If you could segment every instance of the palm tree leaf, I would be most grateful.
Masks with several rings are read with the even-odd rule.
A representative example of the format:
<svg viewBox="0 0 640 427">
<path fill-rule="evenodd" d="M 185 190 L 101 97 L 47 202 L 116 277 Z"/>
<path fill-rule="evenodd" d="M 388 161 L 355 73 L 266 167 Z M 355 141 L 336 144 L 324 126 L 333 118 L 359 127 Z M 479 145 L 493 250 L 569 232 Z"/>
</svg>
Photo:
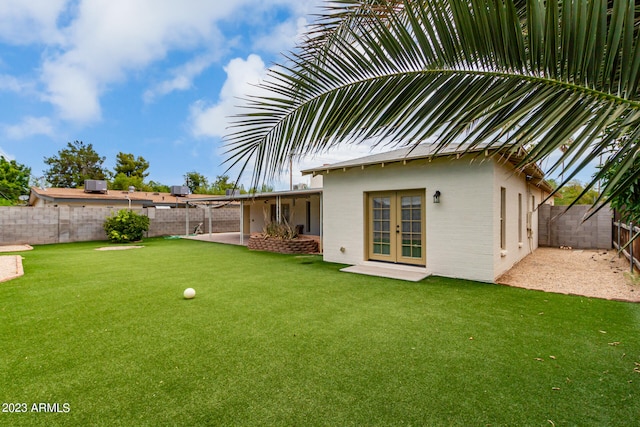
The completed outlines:
<svg viewBox="0 0 640 427">
<path fill-rule="evenodd" d="M 245 100 L 246 111 L 235 118 L 227 139 L 228 163 L 246 168 L 252 162 L 254 186 L 278 173 L 292 156 L 299 157 L 323 152 L 342 142 L 357 143 L 373 138 L 390 146 L 411 146 L 437 134 L 439 150 L 463 137 L 473 144 L 486 143 L 495 147 L 530 147 L 519 167 L 545 159 L 572 136 L 574 143 L 554 166 L 572 168 L 571 176 L 607 149 L 619 164 L 628 165 L 640 146 L 637 134 L 638 121 L 634 118 L 640 109 L 640 42 L 638 38 L 639 8 L 630 0 L 589 0 L 577 1 L 541 0 L 340 0 L 329 3 L 299 49 L 286 59 L 291 65 L 275 69 L 261 86 L 271 94 Z M 611 180 L 609 191 L 617 191 L 627 180 Z"/>
</svg>

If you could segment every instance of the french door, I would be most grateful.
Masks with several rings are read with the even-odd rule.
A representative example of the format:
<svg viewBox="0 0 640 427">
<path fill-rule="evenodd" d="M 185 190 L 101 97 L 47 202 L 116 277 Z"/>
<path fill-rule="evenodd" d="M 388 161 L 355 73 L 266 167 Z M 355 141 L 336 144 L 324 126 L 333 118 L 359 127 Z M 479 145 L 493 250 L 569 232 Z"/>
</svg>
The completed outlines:
<svg viewBox="0 0 640 427">
<path fill-rule="evenodd" d="M 367 242 L 369 259 L 397 263 L 421 265 L 426 265 L 425 240 L 425 207 L 425 190 L 411 190 L 374 193 L 369 193 L 367 197 L 367 213 L 368 219 Z"/>
</svg>

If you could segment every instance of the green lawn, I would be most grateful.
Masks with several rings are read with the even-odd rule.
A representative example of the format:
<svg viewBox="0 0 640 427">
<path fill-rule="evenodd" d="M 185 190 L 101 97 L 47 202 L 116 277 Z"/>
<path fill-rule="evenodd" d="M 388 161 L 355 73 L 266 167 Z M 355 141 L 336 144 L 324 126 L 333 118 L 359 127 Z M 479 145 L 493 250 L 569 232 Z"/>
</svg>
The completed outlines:
<svg viewBox="0 0 640 427">
<path fill-rule="evenodd" d="M 438 425 L 491 426 L 638 425 L 640 406 L 640 305 L 567 296 L 436 277 L 413 283 L 341 273 L 339 265 L 323 263 L 319 257 L 301 257 L 252 252 L 240 247 L 181 240 L 149 239 L 144 248 L 125 251 L 94 251 L 102 242 L 40 246 L 23 254 L 26 276 L 0 284 L 0 395 L 4 411 L 16 408 L 9 403 L 26 403 L 28 413 L 0 413 L 0 425 L 296 425 Z M 57 404 L 61 413 L 30 412 L 34 403 Z M 196 288 L 197 298 L 185 301 L 181 294 L 186 287 Z"/>
</svg>

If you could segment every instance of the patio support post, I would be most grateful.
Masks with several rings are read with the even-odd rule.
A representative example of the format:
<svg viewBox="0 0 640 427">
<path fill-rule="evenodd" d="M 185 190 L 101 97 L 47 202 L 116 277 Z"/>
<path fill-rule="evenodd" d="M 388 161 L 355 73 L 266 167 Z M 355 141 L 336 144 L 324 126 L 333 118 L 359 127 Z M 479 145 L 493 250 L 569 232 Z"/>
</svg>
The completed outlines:
<svg viewBox="0 0 640 427">
<path fill-rule="evenodd" d="M 212 233 L 212 225 L 211 208 L 211 204 L 209 203 L 207 203 L 208 211 L 208 215 L 209 233 L 209 237 L 211 237 Z"/>
<path fill-rule="evenodd" d="M 242 199 L 240 202 L 240 244 L 244 246 L 244 202 Z"/>
<path fill-rule="evenodd" d="M 277 196 L 276 199 L 276 217 L 277 223 L 281 223 L 281 201 L 280 196 Z"/>
<path fill-rule="evenodd" d="M 319 207 L 320 213 L 319 211 L 320 217 L 319 225 L 320 243 L 320 250 L 323 254 L 323 194 L 321 193 L 319 197 Z"/>
</svg>

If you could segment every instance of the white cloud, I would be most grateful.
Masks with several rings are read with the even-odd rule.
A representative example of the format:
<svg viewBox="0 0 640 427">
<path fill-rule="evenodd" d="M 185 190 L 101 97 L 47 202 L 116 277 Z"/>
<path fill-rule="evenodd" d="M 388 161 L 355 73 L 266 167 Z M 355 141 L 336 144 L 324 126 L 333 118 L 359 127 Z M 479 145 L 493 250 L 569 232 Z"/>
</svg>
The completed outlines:
<svg viewBox="0 0 640 427">
<path fill-rule="evenodd" d="M 58 18 L 65 10 L 70 0 L 3 0 L 0 4 L 0 39 L 16 44 L 44 43 L 49 44 L 59 43 L 62 38 L 57 26 Z"/>
<path fill-rule="evenodd" d="M 218 59 L 219 54 L 215 53 L 198 56 L 189 62 L 171 71 L 172 78 L 164 81 L 155 85 L 144 93 L 143 98 L 146 103 L 151 103 L 157 98 L 168 94 L 175 91 L 187 90 L 193 87 L 193 79 L 198 76 L 214 62 Z"/>
<path fill-rule="evenodd" d="M 174 49 L 191 51 L 216 42 L 221 36 L 214 26 L 217 21 L 229 16 L 241 2 L 214 2 L 199 0 L 185 0 L 178 2 L 171 0 L 85 0 L 78 4 L 76 15 L 65 32 L 64 48 L 48 57 L 43 64 L 42 81 L 46 88 L 44 98 L 58 109 L 62 118 L 73 121 L 88 122 L 100 119 L 101 114 L 99 98 L 113 84 L 126 80 L 128 73 L 146 68 L 149 64 L 162 59 Z M 173 81 L 162 87 L 158 93 L 180 87 L 181 81 Z M 203 66 L 194 62 L 193 67 Z"/>
<path fill-rule="evenodd" d="M 221 137 L 226 134 L 229 123 L 229 118 L 239 112 L 237 105 L 241 102 L 237 99 L 261 93 L 263 89 L 255 87 L 265 76 L 267 72 L 264 62 L 258 55 L 252 54 L 245 60 L 238 58 L 232 59 L 224 69 L 227 74 L 227 78 L 220 92 L 218 103 L 208 106 L 205 101 L 199 101 L 191 106 L 190 119 L 190 129 L 193 136 L 200 137 Z"/>
<path fill-rule="evenodd" d="M 0 77 L 0 91 L 4 91 L 20 93 L 28 89 L 31 89 L 33 85 L 29 83 L 22 81 L 15 77 L 10 75 L 2 74 Z"/>
<path fill-rule="evenodd" d="M 11 139 L 18 140 L 37 135 L 41 135 L 54 136 L 54 126 L 50 118 L 44 117 L 33 117 L 29 116 L 22 119 L 20 123 L 12 125 L 2 125 L 2 129 L 6 138 Z"/>
<path fill-rule="evenodd" d="M 269 50 L 287 50 L 293 47 L 292 40 L 306 22 L 302 17 L 315 9 L 321 0 L 301 2 L 297 0 L 244 0 L 222 1 L 198 0 L 75 0 L 3 0 L 0 4 L 0 39 L 15 45 L 41 44 L 44 48 L 40 79 L 43 89 L 41 99 L 53 105 L 62 119 L 83 123 L 101 119 L 100 97 L 115 85 L 126 81 L 132 73 L 138 73 L 153 63 L 165 59 L 170 52 L 180 51 L 199 56 L 186 60 L 185 65 L 169 72 L 166 78 L 151 87 L 143 96 L 147 102 L 172 92 L 191 88 L 194 79 L 215 61 L 225 45 L 225 39 L 216 26 L 223 20 L 241 26 L 272 13 L 277 8 L 286 8 L 291 15 L 290 21 L 276 27 L 267 38 L 257 41 L 248 39 L 243 41 Z M 0 90 L 16 90 L 18 81 L 0 80 Z"/>
<path fill-rule="evenodd" d="M 284 22 L 274 27 L 270 33 L 256 40 L 254 44 L 254 49 L 275 53 L 285 53 L 291 50 L 302 41 L 302 35 L 307 31 L 308 22 L 306 18 L 302 17 L 294 17 L 294 18 Z"/>
</svg>

